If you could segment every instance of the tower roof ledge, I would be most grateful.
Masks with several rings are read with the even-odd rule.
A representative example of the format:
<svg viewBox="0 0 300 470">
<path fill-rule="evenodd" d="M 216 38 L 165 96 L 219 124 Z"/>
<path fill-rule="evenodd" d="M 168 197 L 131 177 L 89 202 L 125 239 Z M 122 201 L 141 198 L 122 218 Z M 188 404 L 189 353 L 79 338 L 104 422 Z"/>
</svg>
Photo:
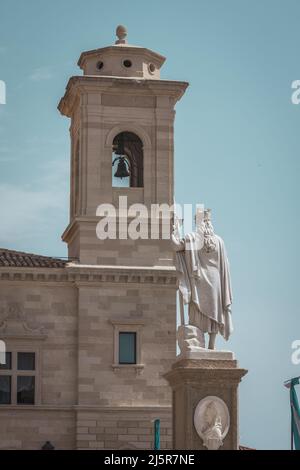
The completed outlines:
<svg viewBox="0 0 300 470">
<path fill-rule="evenodd" d="M 117 45 L 112 45 L 101 48 L 96 49 L 82 52 L 79 58 L 78 62 L 78 66 L 82 69 L 84 68 L 84 64 L 86 60 L 94 57 L 101 57 L 110 54 L 117 56 L 121 54 L 127 53 L 131 55 L 142 55 L 151 60 L 156 60 L 160 68 L 162 66 L 166 59 L 164 56 L 151 50 L 147 48 L 133 45 L 125 44 L 115 44 Z"/>
<path fill-rule="evenodd" d="M 70 117 L 71 115 L 72 104 L 78 95 L 79 90 L 83 88 L 85 91 L 93 87 L 97 87 L 97 90 L 105 92 L 111 87 L 111 91 L 115 91 L 114 86 L 117 88 L 121 85 L 127 85 L 128 87 L 132 87 L 132 92 L 136 93 L 138 88 L 142 94 L 150 93 L 153 95 L 168 95 L 174 98 L 177 102 L 182 96 L 189 85 L 189 83 L 185 81 L 178 81 L 162 79 L 131 78 L 111 76 L 83 75 L 85 76 L 74 76 L 69 79 L 64 96 L 61 99 L 58 105 L 58 110 L 64 115 Z M 120 92 L 123 92 L 123 88 L 120 88 Z"/>
</svg>

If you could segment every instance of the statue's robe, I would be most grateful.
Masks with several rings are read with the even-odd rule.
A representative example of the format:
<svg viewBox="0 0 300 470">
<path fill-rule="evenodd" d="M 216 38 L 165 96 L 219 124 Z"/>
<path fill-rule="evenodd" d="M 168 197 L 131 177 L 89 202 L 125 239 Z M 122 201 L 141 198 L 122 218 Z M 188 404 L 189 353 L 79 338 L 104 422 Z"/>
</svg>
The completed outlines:
<svg viewBox="0 0 300 470">
<path fill-rule="evenodd" d="M 214 240 L 217 246 L 211 251 L 207 252 L 201 241 L 201 237 L 196 233 L 191 233 L 186 235 L 184 239 L 179 242 L 175 248 L 176 252 L 176 265 L 179 282 L 179 289 L 183 297 L 184 303 L 189 305 L 189 323 L 198 327 L 201 331 L 211 333 L 219 333 L 227 340 L 233 330 L 230 307 L 232 303 L 232 295 L 228 260 L 223 240 L 218 236 L 214 234 Z"/>
</svg>

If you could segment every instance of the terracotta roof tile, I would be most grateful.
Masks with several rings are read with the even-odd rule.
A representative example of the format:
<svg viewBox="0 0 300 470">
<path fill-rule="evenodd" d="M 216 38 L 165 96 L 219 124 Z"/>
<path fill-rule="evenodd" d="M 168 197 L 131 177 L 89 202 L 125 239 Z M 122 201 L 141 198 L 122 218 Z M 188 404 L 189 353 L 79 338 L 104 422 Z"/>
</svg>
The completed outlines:
<svg viewBox="0 0 300 470">
<path fill-rule="evenodd" d="M 68 261 L 57 258 L 48 257 L 6 249 L 0 248 L 0 267 L 31 267 L 54 268 L 64 268 Z"/>
</svg>

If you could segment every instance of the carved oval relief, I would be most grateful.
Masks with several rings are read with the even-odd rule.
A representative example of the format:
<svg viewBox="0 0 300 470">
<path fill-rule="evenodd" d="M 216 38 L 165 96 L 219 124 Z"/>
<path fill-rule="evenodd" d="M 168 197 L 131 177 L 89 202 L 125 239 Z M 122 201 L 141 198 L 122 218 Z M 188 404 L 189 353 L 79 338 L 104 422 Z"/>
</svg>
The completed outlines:
<svg viewBox="0 0 300 470">
<path fill-rule="evenodd" d="M 228 408 L 223 400 L 216 396 L 207 396 L 198 403 L 194 413 L 194 425 L 198 434 L 203 441 L 203 445 L 210 450 L 216 450 L 223 445 L 223 442 L 228 432 L 230 425 L 230 417 Z"/>
</svg>

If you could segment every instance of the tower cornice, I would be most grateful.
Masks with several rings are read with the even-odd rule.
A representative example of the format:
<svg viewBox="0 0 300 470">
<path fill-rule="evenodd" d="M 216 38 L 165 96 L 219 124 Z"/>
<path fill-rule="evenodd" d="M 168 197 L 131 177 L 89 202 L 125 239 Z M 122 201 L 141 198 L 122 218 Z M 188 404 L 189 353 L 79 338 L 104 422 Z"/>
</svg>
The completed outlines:
<svg viewBox="0 0 300 470">
<path fill-rule="evenodd" d="M 71 77 L 67 85 L 65 93 L 58 104 L 58 108 L 62 115 L 71 117 L 74 104 L 81 93 L 96 92 L 104 93 L 110 91 L 116 94 L 123 94 L 126 89 L 126 94 L 142 95 L 167 96 L 172 97 L 176 103 L 182 96 L 189 85 L 188 82 L 183 81 L 144 79 L 118 77 L 86 76 L 75 76 Z"/>
</svg>

